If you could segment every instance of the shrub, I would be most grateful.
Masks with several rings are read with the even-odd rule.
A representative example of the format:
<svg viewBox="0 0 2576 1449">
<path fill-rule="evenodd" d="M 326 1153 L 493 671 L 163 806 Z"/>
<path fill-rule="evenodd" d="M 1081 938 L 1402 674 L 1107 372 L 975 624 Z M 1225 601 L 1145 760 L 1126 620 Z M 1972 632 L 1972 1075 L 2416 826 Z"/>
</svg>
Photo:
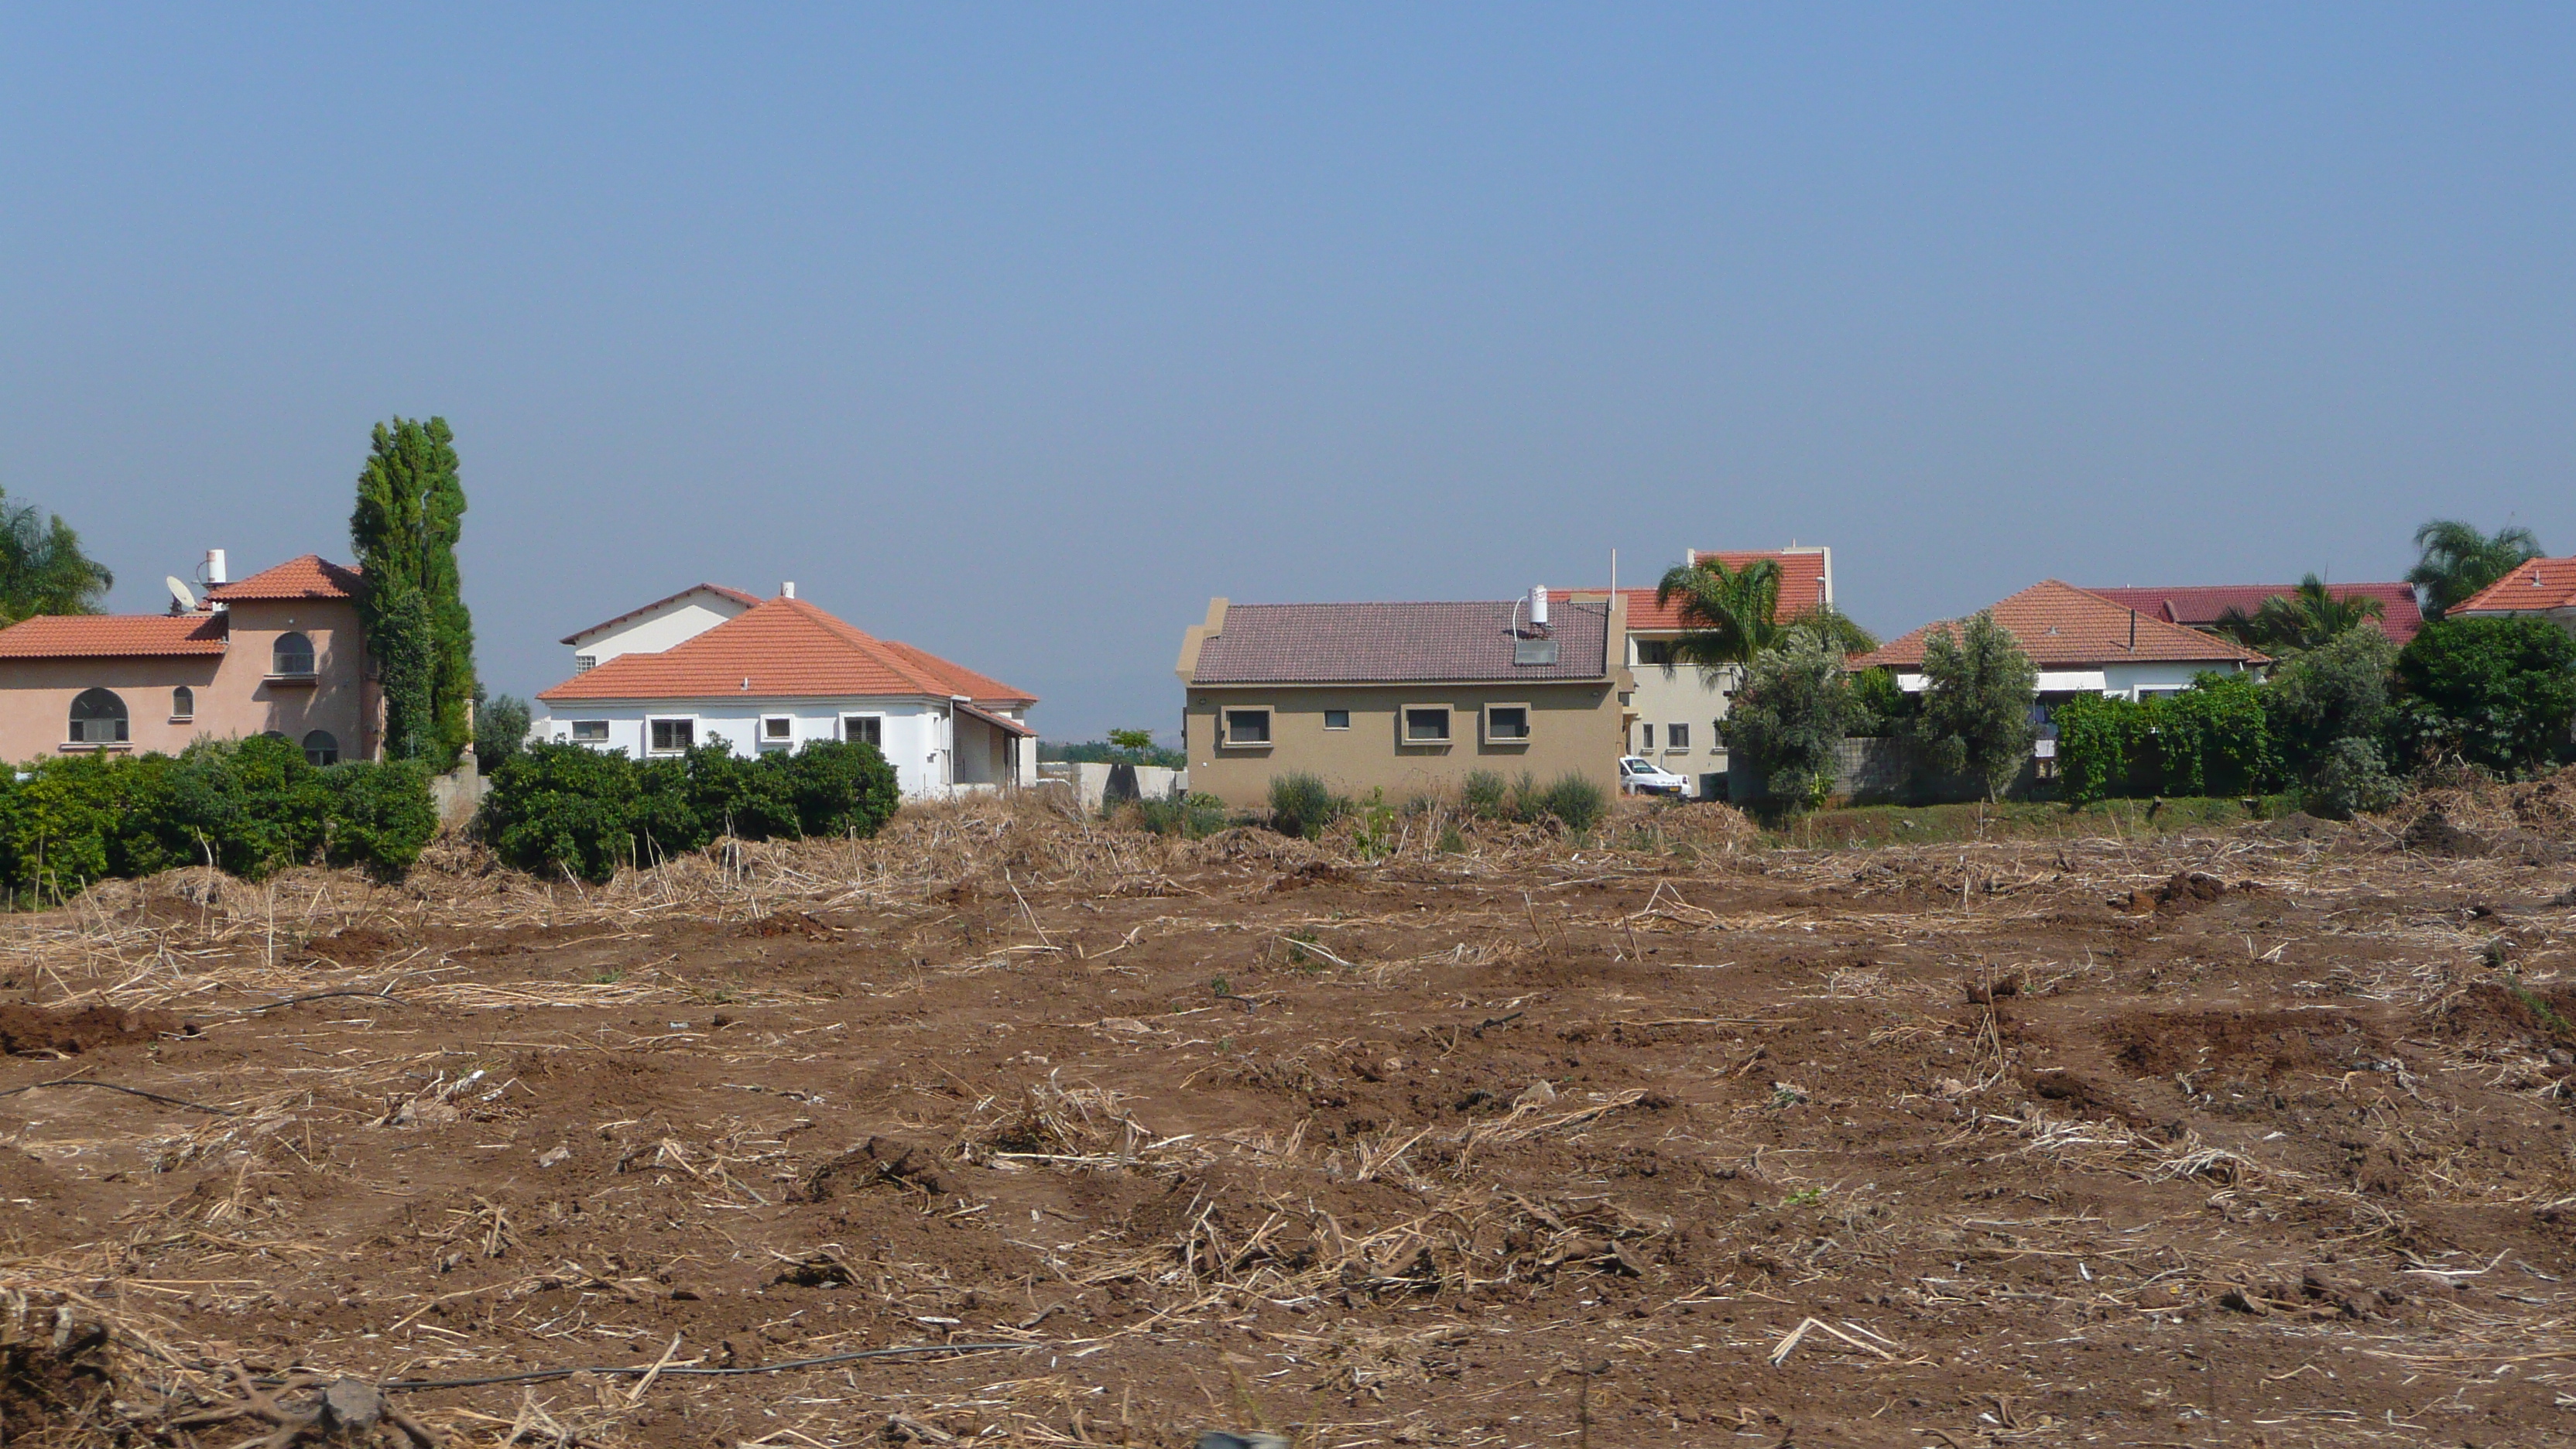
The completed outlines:
<svg viewBox="0 0 2576 1449">
<path fill-rule="evenodd" d="M 1893 670 L 1877 666 L 1849 675 L 1853 704 L 1848 733 L 1854 736 L 1882 738 L 1900 736 L 1918 708 L 1919 700 L 1901 690 Z"/>
<path fill-rule="evenodd" d="M 2183 795 L 2240 795 L 2263 787 L 2273 775 L 2273 757 L 2260 685 L 2249 675 L 2202 673 L 2182 692 L 2144 704 L 2144 717 L 2156 740 L 2165 792 Z"/>
<path fill-rule="evenodd" d="M 380 763 L 354 762 L 324 769 L 318 773 L 332 797 L 325 838 L 325 858 L 332 864 L 362 868 L 381 878 L 397 878 L 407 871 L 437 831 L 438 821 L 425 767 L 409 760 Z"/>
<path fill-rule="evenodd" d="M 1590 829 L 1609 811 L 1609 793 L 1597 782 L 1579 774 L 1568 772 L 1551 783 L 1538 799 L 1538 812 L 1557 818 L 1568 830 L 1580 833 Z"/>
<path fill-rule="evenodd" d="M 900 803 L 895 774 L 876 747 L 862 742 L 812 741 L 793 753 L 777 752 L 746 759 L 733 755 L 721 739 L 712 737 L 680 757 L 637 762 L 624 755 L 566 743 L 533 743 L 497 771 L 479 825 L 505 861 L 523 869 L 604 882 L 622 864 L 651 861 L 701 849 L 723 832 L 751 839 L 874 835 Z"/>
<path fill-rule="evenodd" d="M 1341 804 L 1318 777 L 1304 772 L 1292 772 L 1274 777 L 1269 788 L 1269 800 L 1274 828 L 1285 834 L 1311 838 L 1321 833 L 1340 814 Z"/>
<path fill-rule="evenodd" d="M 2348 737 L 2334 741 L 2316 765 L 2305 798 L 2307 808 L 2321 815 L 2342 819 L 2357 813 L 2386 810 L 2396 804 L 2404 788 L 2387 770 L 2376 744 L 2364 739 Z"/>
<path fill-rule="evenodd" d="M 317 769 L 287 741 L 259 737 L 237 741 L 200 741 L 177 756 L 84 754 L 36 760 L 0 786 L 0 874 L 12 894 L 41 902 L 61 900 L 101 877 L 142 875 L 193 862 L 207 863 L 253 880 L 293 865 L 322 861 L 360 866 L 385 876 L 398 875 L 412 863 L 437 827 L 425 773 L 417 768 L 356 762 Z"/>
<path fill-rule="evenodd" d="M 510 757 L 525 747 L 531 724 L 531 708 L 526 700 L 504 693 L 478 703 L 475 716 L 473 742 L 479 770 L 486 775 L 494 772 Z"/>
<path fill-rule="evenodd" d="M 1740 752 L 1763 775 L 1765 792 L 1775 801 L 1808 809 L 1820 805 L 1830 793 L 1837 776 L 1839 746 L 1860 712 L 1838 654 L 1810 642 L 1798 642 L 1765 653 L 1751 665 L 1720 729 L 1731 752 Z"/>
<path fill-rule="evenodd" d="M 1139 799 L 1129 806 L 1141 828 L 1163 835 L 1177 835 L 1192 839 L 1202 838 L 1226 827 L 1227 811 L 1221 799 L 1202 792 L 1195 792 L 1179 798 Z"/>
<path fill-rule="evenodd" d="M 2354 628 L 2275 667 L 2262 693 L 2269 733 L 2284 772 L 2306 778 L 2320 768 L 2337 742 L 2348 739 L 2378 741 L 2384 737 L 2394 717 L 2389 682 L 2398 647 L 2376 628 Z"/>
<path fill-rule="evenodd" d="M 2525 770 L 2565 756 L 2571 720 L 2576 720 L 2576 641 L 2546 619 L 2452 617 L 2427 625 L 2397 658 L 2396 674 L 2404 697 L 2395 730 L 2416 760 L 2452 758 L 2502 771 Z"/>
<path fill-rule="evenodd" d="M 874 835 L 894 814 L 901 800 L 895 772 L 875 745 L 862 742 L 820 741 L 808 744 L 785 758 L 784 769 L 799 828 L 808 837 L 865 837 Z"/>
<path fill-rule="evenodd" d="M 2124 698 L 2085 693 L 2058 705 L 2052 715 L 2058 731 L 2059 797 L 2070 804 L 2082 804 L 2130 792 L 2136 751 L 2145 734 L 2144 714 L 2137 702 Z"/>
<path fill-rule="evenodd" d="M 1468 773 L 1462 780 L 1460 798 L 1461 810 L 1474 819 L 1498 819 L 1506 815 L 1509 789 L 1502 775 L 1492 770 L 1476 770 Z"/>
</svg>

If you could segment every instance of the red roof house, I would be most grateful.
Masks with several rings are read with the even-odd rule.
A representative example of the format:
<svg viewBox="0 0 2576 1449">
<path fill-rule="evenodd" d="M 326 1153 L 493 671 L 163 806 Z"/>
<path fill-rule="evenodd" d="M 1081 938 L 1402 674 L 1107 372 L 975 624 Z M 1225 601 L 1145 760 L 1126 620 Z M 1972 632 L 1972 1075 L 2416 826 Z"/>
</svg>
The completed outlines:
<svg viewBox="0 0 2576 1449">
<path fill-rule="evenodd" d="M 2118 604 L 2170 622 L 2206 632 L 2214 631 L 2220 618 L 2232 607 L 2250 617 L 2268 600 L 2297 594 L 2296 585 L 2190 586 L 2096 588 L 2088 590 Z M 2401 648 L 2420 630 L 2423 620 L 2414 587 L 2402 582 L 2329 584 L 2328 593 L 2339 600 L 2363 597 L 2379 599 L 2384 609 L 2378 625 Z"/>
</svg>

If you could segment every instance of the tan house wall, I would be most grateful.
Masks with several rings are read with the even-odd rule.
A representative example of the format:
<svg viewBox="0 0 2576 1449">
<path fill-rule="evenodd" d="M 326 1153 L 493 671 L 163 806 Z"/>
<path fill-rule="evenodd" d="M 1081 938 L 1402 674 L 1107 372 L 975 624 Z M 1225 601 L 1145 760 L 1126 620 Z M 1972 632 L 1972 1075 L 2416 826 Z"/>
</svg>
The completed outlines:
<svg viewBox="0 0 2576 1449">
<path fill-rule="evenodd" d="M 1357 795 L 1381 788 L 1389 801 L 1454 792 L 1468 772 L 1485 769 L 1513 779 L 1526 770 L 1543 783 L 1573 772 L 1615 792 L 1622 716 L 1610 681 L 1333 686 L 1195 685 L 1188 690 L 1184 724 L 1190 787 L 1240 809 L 1265 805 L 1272 778 L 1289 773 L 1313 773 L 1338 793 Z M 1217 747 L 1217 725 L 1220 707 L 1268 706 L 1273 712 L 1269 748 Z M 1452 740 L 1439 746 L 1401 744 L 1396 733 L 1402 707 L 1446 704 L 1452 711 Z M 1481 711 L 1487 704 L 1527 704 L 1531 711 L 1531 739 L 1525 744 L 1487 743 L 1482 738 Z M 1323 722 L 1325 709 L 1350 711 L 1350 729 L 1326 730 Z"/>
<path fill-rule="evenodd" d="M 90 687 L 106 687 L 121 696 L 129 714 L 127 750 L 174 753 L 200 737 L 245 737 L 275 730 L 298 742 L 317 727 L 335 735 L 342 759 L 370 758 L 376 739 L 364 727 L 373 692 L 367 683 L 356 605 L 344 600 L 242 601 L 230 606 L 230 643 L 223 655 L 0 660 L 0 759 L 14 764 L 83 747 L 66 745 L 71 700 Z M 289 631 L 303 632 L 314 643 L 316 675 L 312 684 L 270 681 L 275 640 Z M 184 720 L 171 717 L 172 689 L 181 684 L 194 690 L 195 716 Z"/>
</svg>

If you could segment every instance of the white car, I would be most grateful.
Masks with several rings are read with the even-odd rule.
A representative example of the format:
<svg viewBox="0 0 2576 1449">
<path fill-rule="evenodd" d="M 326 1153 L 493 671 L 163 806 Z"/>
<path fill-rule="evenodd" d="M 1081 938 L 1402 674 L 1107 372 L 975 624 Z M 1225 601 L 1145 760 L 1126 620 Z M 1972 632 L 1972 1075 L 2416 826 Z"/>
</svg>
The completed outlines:
<svg viewBox="0 0 2576 1449">
<path fill-rule="evenodd" d="M 1685 793 L 1688 783 L 1684 776 L 1667 771 L 1646 758 L 1631 756 L 1622 758 L 1618 761 L 1621 789 L 1627 793 L 1666 794 L 1678 797 Z"/>
</svg>

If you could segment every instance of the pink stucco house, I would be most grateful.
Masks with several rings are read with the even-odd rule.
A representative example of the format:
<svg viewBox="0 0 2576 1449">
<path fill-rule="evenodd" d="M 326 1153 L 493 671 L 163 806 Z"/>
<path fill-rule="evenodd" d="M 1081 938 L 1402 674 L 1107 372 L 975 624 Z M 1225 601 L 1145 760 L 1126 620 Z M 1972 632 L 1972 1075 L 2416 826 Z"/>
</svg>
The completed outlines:
<svg viewBox="0 0 2576 1449">
<path fill-rule="evenodd" d="M 223 582 L 219 568 L 199 608 L 165 615 L 37 616 L 0 631 L 0 761 L 17 762 L 77 751 L 178 751 L 197 738 L 273 734 L 298 742 L 316 764 L 375 757 L 380 747 L 380 705 L 366 657 L 355 597 L 362 583 L 357 570 L 309 554 L 235 582 Z"/>
</svg>

